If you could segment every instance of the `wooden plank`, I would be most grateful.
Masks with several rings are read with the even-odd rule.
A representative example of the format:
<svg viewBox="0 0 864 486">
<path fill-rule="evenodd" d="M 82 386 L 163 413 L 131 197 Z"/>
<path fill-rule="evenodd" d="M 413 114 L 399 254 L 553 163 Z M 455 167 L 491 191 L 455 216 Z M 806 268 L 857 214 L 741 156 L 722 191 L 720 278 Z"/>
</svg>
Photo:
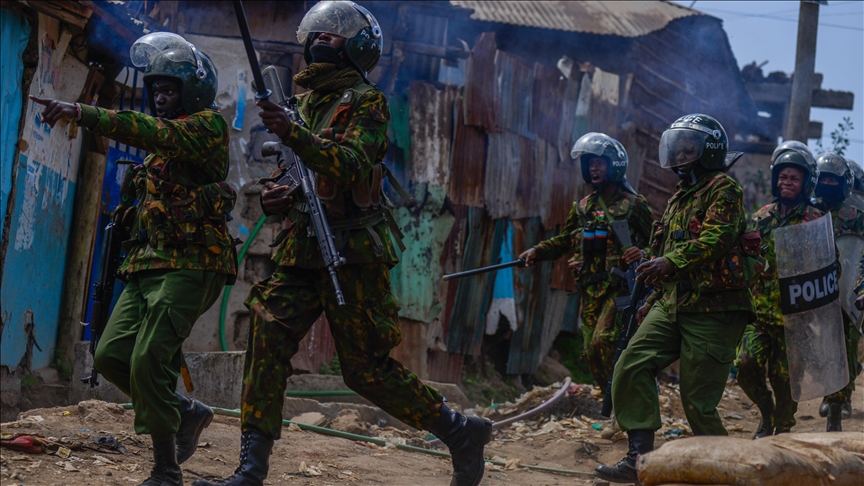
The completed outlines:
<svg viewBox="0 0 864 486">
<path fill-rule="evenodd" d="M 812 106 L 815 107 L 830 108 L 848 110 L 852 110 L 854 106 L 854 93 L 850 92 L 827 90 L 818 89 L 820 90 L 814 90 L 812 98 Z"/>
<path fill-rule="evenodd" d="M 89 16 L 82 16 L 77 13 L 56 5 L 52 2 L 43 1 L 25 0 L 19 0 L 19 2 L 34 9 L 38 12 L 76 26 L 83 29 L 87 24 Z"/>
<path fill-rule="evenodd" d="M 745 86 L 753 101 L 758 102 L 784 104 L 790 103 L 791 98 L 792 88 L 792 84 L 768 83 L 745 83 Z M 813 89 L 811 105 L 813 107 L 853 110 L 854 105 L 854 92 L 849 92 L 818 89 Z"/>
</svg>

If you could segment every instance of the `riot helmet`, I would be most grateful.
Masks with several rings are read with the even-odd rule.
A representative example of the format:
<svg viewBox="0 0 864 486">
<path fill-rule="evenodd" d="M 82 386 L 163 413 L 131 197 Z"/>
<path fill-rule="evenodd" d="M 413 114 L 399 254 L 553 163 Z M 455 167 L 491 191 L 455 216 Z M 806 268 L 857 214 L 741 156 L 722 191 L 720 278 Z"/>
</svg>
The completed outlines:
<svg viewBox="0 0 864 486">
<path fill-rule="evenodd" d="M 854 181 L 854 177 L 851 168 L 845 159 L 841 156 L 833 152 L 826 152 L 819 156 L 816 160 L 817 167 L 819 171 L 819 179 L 816 186 L 815 195 L 824 201 L 828 202 L 832 202 L 845 199 L 851 192 Z M 830 175 L 836 177 L 840 182 L 839 187 L 823 183 L 825 175 Z"/>
<path fill-rule="evenodd" d="M 311 48 L 315 38 L 314 33 L 320 33 L 324 32 L 346 38 L 343 49 L 344 54 L 350 64 L 358 70 L 365 79 L 369 72 L 373 70 L 380 58 L 383 48 L 383 38 L 381 29 L 375 17 L 365 8 L 349 0 L 326 0 L 318 3 L 309 10 L 300 23 L 297 34 L 298 41 L 304 45 L 304 56 L 307 64 L 312 64 Z"/>
<path fill-rule="evenodd" d="M 740 154 L 728 152 L 728 137 L 723 127 L 717 120 L 710 116 L 702 114 L 691 114 L 680 118 L 671 124 L 662 134 L 659 149 L 659 156 L 661 167 L 674 169 L 695 161 L 705 169 L 714 170 L 726 170 Z M 732 155 L 728 161 L 727 155 Z"/>
<path fill-rule="evenodd" d="M 855 161 L 847 158 L 846 160 L 849 165 L 854 177 L 853 190 L 861 192 L 864 192 L 864 168 Z"/>
<path fill-rule="evenodd" d="M 207 109 L 213 109 L 218 85 L 217 72 L 209 57 L 179 35 L 165 32 L 158 32 L 145 35 L 137 40 L 131 48 L 130 55 L 133 64 L 137 67 L 145 67 L 143 80 L 148 94 L 148 102 L 151 112 L 155 113 L 156 109 L 153 95 L 152 84 L 155 79 L 162 77 L 172 78 L 181 84 L 181 105 L 186 114 L 192 114 Z"/>
<path fill-rule="evenodd" d="M 628 165 L 628 155 L 622 144 L 613 138 L 603 133 L 589 132 L 578 139 L 571 150 L 571 157 L 580 164 L 583 180 L 587 183 L 591 183 L 591 177 L 589 171 L 589 156 L 601 157 L 607 161 L 607 172 L 606 176 L 608 181 L 620 183 L 627 191 L 636 194 L 635 190 L 630 185 L 626 178 L 626 172 Z"/>
<path fill-rule="evenodd" d="M 804 182 L 801 194 L 799 198 L 808 200 L 811 196 L 818 180 L 819 172 L 816 162 L 811 151 L 804 143 L 793 140 L 789 140 L 784 142 L 775 149 L 772 155 L 771 162 L 771 185 L 772 195 L 776 198 L 780 198 L 780 192 L 778 186 L 778 175 L 781 169 L 787 166 L 795 166 L 805 172 Z"/>
</svg>

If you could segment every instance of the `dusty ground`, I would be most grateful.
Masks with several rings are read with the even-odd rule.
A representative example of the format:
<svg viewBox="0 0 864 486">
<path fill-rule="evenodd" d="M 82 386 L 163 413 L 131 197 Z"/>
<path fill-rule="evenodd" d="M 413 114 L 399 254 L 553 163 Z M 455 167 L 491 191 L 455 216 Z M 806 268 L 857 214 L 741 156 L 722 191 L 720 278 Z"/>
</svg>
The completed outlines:
<svg viewBox="0 0 864 486">
<path fill-rule="evenodd" d="M 63 458 L 53 454 L 27 454 L 2 449 L 0 485 L 134 485 L 148 477 L 152 452 L 148 449 L 149 437 L 135 437 L 132 427 L 134 413 L 104 402 L 83 402 L 77 406 L 32 410 L 21 414 L 18 421 L 2 425 L 2 433 L 39 434 L 72 449 L 71 457 Z M 600 406 L 589 387 L 579 389 L 548 414 L 501 431 L 487 450 L 487 456 L 500 460 L 579 471 L 581 475 L 559 475 L 522 469 L 489 468 L 481 485 L 556 485 L 593 484 L 589 474 L 598 463 L 617 462 L 626 451 L 626 441 L 620 432 L 608 440 L 610 421 L 593 419 Z M 321 486 L 343 484 L 419 485 L 448 485 L 451 471 L 449 460 L 295 430 L 285 429 L 281 440 L 275 445 L 268 484 Z M 197 477 L 213 478 L 230 474 L 236 466 L 239 449 L 239 419 L 218 416 L 203 434 L 198 451 L 183 467 L 187 485 Z M 730 382 L 719 408 L 731 436 L 750 438 L 758 424 L 758 413 L 736 384 Z M 662 385 L 664 424 L 656 445 L 689 435 L 675 386 Z M 825 419 L 818 417 L 820 399 L 799 404 L 797 432 L 824 431 Z M 864 377 L 862 373 L 853 403 L 853 418 L 842 423 L 846 431 L 864 431 Z M 97 447 L 92 441 L 99 436 L 114 436 L 126 447 L 128 455 Z"/>
</svg>

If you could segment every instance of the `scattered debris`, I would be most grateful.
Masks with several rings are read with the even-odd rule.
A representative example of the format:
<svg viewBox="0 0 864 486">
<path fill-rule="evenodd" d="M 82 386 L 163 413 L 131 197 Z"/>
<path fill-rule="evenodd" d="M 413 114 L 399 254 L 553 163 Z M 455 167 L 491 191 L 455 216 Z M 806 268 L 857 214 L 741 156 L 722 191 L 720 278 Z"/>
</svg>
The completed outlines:
<svg viewBox="0 0 864 486">
<path fill-rule="evenodd" d="M 368 425 L 362 421 L 359 412 L 353 409 L 346 408 L 340 411 L 336 417 L 330 423 L 327 427 L 332 429 L 359 435 L 370 435 Z"/>
<path fill-rule="evenodd" d="M 300 423 L 315 426 L 324 426 L 327 422 L 327 418 L 322 414 L 318 412 L 307 412 L 300 415 L 294 417 L 289 420 L 292 422 Z"/>
</svg>

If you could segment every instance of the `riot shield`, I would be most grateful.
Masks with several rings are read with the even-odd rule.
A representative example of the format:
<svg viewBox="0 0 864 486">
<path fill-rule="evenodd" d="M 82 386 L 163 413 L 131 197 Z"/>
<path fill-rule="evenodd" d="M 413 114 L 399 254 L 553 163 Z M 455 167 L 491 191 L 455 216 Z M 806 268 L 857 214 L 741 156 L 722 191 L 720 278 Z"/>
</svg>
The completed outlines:
<svg viewBox="0 0 864 486">
<path fill-rule="evenodd" d="M 812 221 L 780 228 L 774 231 L 775 249 L 781 296 L 780 305 L 783 318 L 792 398 L 799 402 L 828 395 L 842 389 L 849 380 L 841 306 L 839 298 L 840 292 L 831 214 Z"/>
<path fill-rule="evenodd" d="M 853 234 L 845 234 L 837 237 L 836 241 L 836 245 L 840 255 L 841 272 L 839 284 L 840 290 L 840 302 L 843 309 L 852 319 L 853 323 L 859 324 L 862 312 L 855 307 L 854 303 L 857 296 L 854 291 L 858 276 L 859 268 L 864 250 L 864 237 Z"/>
<path fill-rule="evenodd" d="M 845 201 L 846 202 L 851 205 L 864 212 L 864 193 L 857 191 L 853 190 L 847 197 Z"/>
</svg>

